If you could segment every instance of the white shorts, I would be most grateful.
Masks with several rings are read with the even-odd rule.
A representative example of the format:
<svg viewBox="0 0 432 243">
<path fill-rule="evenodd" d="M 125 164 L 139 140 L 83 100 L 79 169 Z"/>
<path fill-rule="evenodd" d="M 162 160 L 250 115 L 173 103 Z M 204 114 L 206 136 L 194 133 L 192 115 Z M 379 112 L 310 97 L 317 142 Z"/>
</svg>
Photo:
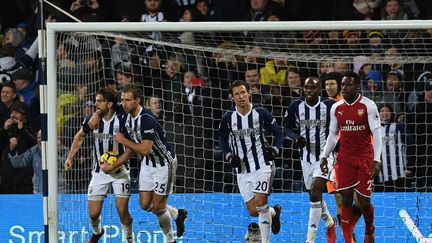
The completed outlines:
<svg viewBox="0 0 432 243">
<path fill-rule="evenodd" d="M 271 191 L 273 179 L 274 178 L 275 170 L 274 165 L 268 165 L 260 168 L 259 170 L 248 173 L 243 173 L 237 174 L 237 180 L 240 192 L 245 202 L 247 202 L 254 198 L 255 193 L 261 193 L 269 195 Z"/>
<path fill-rule="evenodd" d="M 304 161 L 301 161 L 303 176 L 304 182 L 307 190 L 310 190 L 312 184 L 313 178 L 318 177 L 323 178 L 327 180 L 334 181 L 334 159 L 330 158 L 327 159 L 328 163 L 328 167 L 329 173 L 325 174 L 321 171 L 320 165 L 320 161 L 312 162 L 312 163 Z"/>
<path fill-rule="evenodd" d="M 144 163 L 141 163 L 139 178 L 139 191 L 147 192 L 152 191 L 159 195 L 169 195 L 173 193 L 176 175 L 177 159 L 175 158 L 172 163 L 161 167 L 157 167 L 149 166 Z"/>
<path fill-rule="evenodd" d="M 89 185 L 88 190 L 88 200 L 92 200 L 99 201 L 104 200 L 111 186 L 112 186 L 115 197 L 121 197 L 126 198 L 130 197 L 131 193 L 131 185 L 129 172 L 123 168 L 117 173 L 107 174 L 103 172 L 92 172 L 92 178 Z"/>
</svg>

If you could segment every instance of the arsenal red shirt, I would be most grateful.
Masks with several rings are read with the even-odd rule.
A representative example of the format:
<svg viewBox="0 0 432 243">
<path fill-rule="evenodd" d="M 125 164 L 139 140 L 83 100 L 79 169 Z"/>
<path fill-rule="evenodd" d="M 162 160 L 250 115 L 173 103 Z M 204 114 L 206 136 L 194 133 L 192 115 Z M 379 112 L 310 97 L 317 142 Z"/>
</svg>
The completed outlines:
<svg viewBox="0 0 432 243">
<path fill-rule="evenodd" d="M 343 99 L 334 104 L 330 112 L 330 131 L 336 134 L 340 131 L 340 139 L 339 137 L 340 148 L 338 153 L 338 157 L 343 158 L 372 159 L 374 155 L 372 140 L 372 130 L 381 126 L 378 110 L 376 105 L 373 101 L 366 97 L 359 95 L 355 103 L 349 104 Z"/>
</svg>

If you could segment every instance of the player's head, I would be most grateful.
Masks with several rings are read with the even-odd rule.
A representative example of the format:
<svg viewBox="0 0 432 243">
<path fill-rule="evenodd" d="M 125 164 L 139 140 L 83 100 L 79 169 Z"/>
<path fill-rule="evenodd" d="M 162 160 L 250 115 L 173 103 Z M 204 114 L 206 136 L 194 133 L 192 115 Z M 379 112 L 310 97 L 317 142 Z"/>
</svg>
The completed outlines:
<svg viewBox="0 0 432 243">
<path fill-rule="evenodd" d="M 348 71 L 343 74 L 343 77 L 341 83 L 342 94 L 345 100 L 352 102 L 357 98 L 357 94 L 359 90 L 361 81 L 359 75 L 356 73 L 352 71 Z"/>
<path fill-rule="evenodd" d="M 133 85 L 127 85 L 123 90 L 121 95 L 121 99 L 123 107 L 125 111 L 125 112 L 130 113 L 135 114 L 140 106 L 141 98 L 141 89 Z"/>
<path fill-rule="evenodd" d="M 393 107 L 389 104 L 381 104 L 380 106 L 379 104 L 378 110 L 380 115 L 380 119 L 382 123 L 389 123 L 394 122 L 394 112 Z"/>
<path fill-rule="evenodd" d="M 324 83 L 326 92 L 327 92 L 328 97 L 335 98 L 336 98 L 340 95 L 341 89 L 341 84 L 342 74 L 338 72 L 332 72 L 325 74 L 323 78 Z"/>
<path fill-rule="evenodd" d="M 229 89 L 232 99 L 237 107 L 245 107 L 250 104 L 250 88 L 249 84 L 245 81 L 241 80 L 237 80 L 232 83 Z"/>
<path fill-rule="evenodd" d="M 317 100 L 318 96 L 319 98 L 320 90 L 320 83 L 319 78 L 312 76 L 311 76 L 307 78 L 306 79 L 303 86 L 304 92 L 305 97 L 306 101 L 310 101 Z"/>
<path fill-rule="evenodd" d="M 102 88 L 97 91 L 96 96 L 96 101 L 95 103 L 96 109 L 100 111 L 100 115 L 102 116 L 106 115 L 109 111 L 109 110 L 114 111 L 118 100 L 117 98 L 114 90 L 109 88 Z"/>
</svg>

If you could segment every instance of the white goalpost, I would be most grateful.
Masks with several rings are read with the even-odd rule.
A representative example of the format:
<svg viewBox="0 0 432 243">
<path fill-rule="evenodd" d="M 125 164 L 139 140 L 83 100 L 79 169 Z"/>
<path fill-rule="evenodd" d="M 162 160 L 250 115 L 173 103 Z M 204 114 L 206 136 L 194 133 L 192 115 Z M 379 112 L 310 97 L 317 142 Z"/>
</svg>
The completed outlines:
<svg viewBox="0 0 432 243">
<path fill-rule="evenodd" d="M 379 105 L 390 104 L 394 110 L 394 123 L 401 124 L 406 128 L 400 148 L 406 161 L 404 165 L 386 164 L 381 177 L 377 179 L 376 193 L 371 197 L 375 207 L 376 237 L 387 242 L 414 240 L 418 242 L 429 242 L 432 218 L 427 209 L 431 203 L 432 177 L 432 164 L 429 164 L 428 144 L 422 140 L 431 135 L 426 128 L 429 121 L 424 95 L 432 84 L 432 21 L 410 20 L 406 21 L 329 21 L 257 22 L 123 23 L 48 23 L 46 33 L 47 86 L 41 89 L 42 113 L 47 113 L 47 143 L 42 145 L 42 159 L 48 170 L 48 188 L 44 203 L 45 238 L 52 242 L 86 242 L 91 234 L 87 213 L 87 188 L 91 175 L 91 143 L 87 142 L 77 155 L 76 168 L 73 172 L 64 172 L 62 160 L 82 122 L 83 116 L 93 113 L 95 93 L 101 87 L 111 87 L 120 92 L 124 83 L 132 83 L 143 89 L 143 105 L 154 112 L 163 125 L 168 141 L 175 151 L 179 160 L 176 182 L 176 193 L 169 197 L 168 203 L 180 208 L 187 207 L 186 234 L 176 242 L 242 242 L 248 225 L 257 220 L 249 216 L 238 190 L 235 175 L 223 162 L 217 132 L 221 115 L 231 107 L 228 89 L 229 83 L 237 79 L 248 80 L 253 88 L 252 103 L 268 108 L 280 124 L 284 126 L 284 114 L 290 101 L 302 96 L 301 82 L 295 85 L 295 79 L 316 76 L 323 80 L 326 72 L 352 70 L 361 74 L 363 95 L 370 97 Z M 308 193 L 304 189 L 298 152 L 286 138 L 282 156 L 276 160 L 276 173 L 273 192 L 269 198 L 269 204 L 281 204 L 283 208 L 281 233 L 271 236 L 271 241 L 290 242 L 306 239 L 309 205 Z M 138 204 L 137 187 L 139 162 L 131 162 L 132 197 L 129 203 L 136 242 L 163 242 L 164 238 L 154 216 L 140 209 Z M 122 242 L 121 229 L 113 198 L 107 196 L 102 211 L 102 224 L 106 230 L 104 242 Z M 387 79 L 392 74 L 398 75 L 400 90 L 390 90 Z M 389 161 L 395 144 L 396 136 L 385 137 Z M 332 195 L 323 195 L 332 214 L 336 217 L 336 208 Z M 363 222 L 355 230 L 358 242 L 363 239 Z M 322 222 L 316 240 L 325 241 L 325 230 Z M 372 44 L 374 37 L 382 39 L 379 45 Z M 322 95 L 326 96 L 325 87 L 322 83 Z M 248 77 L 249 71 L 258 77 Z M 342 240 L 342 234 L 338 229 L 338 238 Z"/>
</svg>

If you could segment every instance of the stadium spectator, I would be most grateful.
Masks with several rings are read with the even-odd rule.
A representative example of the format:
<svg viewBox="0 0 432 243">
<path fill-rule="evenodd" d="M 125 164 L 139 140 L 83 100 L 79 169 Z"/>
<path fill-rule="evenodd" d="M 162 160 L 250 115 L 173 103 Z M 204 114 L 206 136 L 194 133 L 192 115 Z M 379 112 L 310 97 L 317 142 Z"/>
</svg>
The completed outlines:
<svg viewBox="0 0 432 243">
<path fill-rule="evenodd" d="M 1 98 L 0 107 L 0 124 L 4 124 L 4 121 L 9 118 L 10 114 L 10 109 L 14 103 L 19 102 L 21 102 L 17 96 L 17 92 L 16 88 L 14 84 L 10 82 L 6 83 L 4 83 L 1 88 L 1 95 L 0 100 Z"/>
<path fill-rule="evenodd" d="M 2 83 L 11 81 L 11 77 L 12 73 L 13 73 L 19 69 L 23 68 L 24 65 L 21 62 L 16 60 L 15 56 L 16 50 L 17 49 L 10 44 L 6 44 L 0 48 L 0 84 Z"/>
<path fill-rule="evenodd" d="M 145 12 L 141 15 L 140 22 L 162 22 L 166 21 L 164 16 L 165 16 L 162 10 L 161 9 L 161 0 L 144 0 L 145 8 Z M 149 37 L 155 40 L 160 40 L 162 37 L 162 33 L 157 31 L 154 31 Z"/>
<path fill-rule="evenodd" d="M 385 85 L 383 100 L 386 103 L 392 105 L 396 114 L 396 120 L 398 120 L 398 116 L 406 111 L 405 106 L 406 94 L 403 89 L 404 75 L 402 70 L 396 69 L 398 70 L 392 70 L 386 74 Z"/>
<path fill-rule="evenodd" d="M 409 18 L 408 17 L 404 10 L 401 6 L 399 0 L 386 0 L 381 9 L 381 20 L 406 20 Z"/>
<path fill-rule="evenodd" d="M 40 149 L 41 142 L 41 129 L 37 133 L 37 144 L 34 146 L 28 149 L 22 154 L 18 154 L 16 150 L 18 143 L 18 138 L 14 137 L 10 139 L 9 149 L 10 149 L 9 153 L 9 157 L 11 165 L 15 168 L 24 168 L 31 165 L 34 173 L 32 178 L 33 188 L 33 194 L 43 194 L 43 184 L 41 154 L 41 147 Z"/>
<path fill-rule="evenodd" d="M 376 106 L 374 102 L 358 93 L 361 83 L 359 75 L 351 71 L 344 74 L 341 85 L 343 92 L 344 102 L 340 101 L 334 104 L 330 112 L 330 130 L 325 147 L 321 155 L 321 169 L 324 173 L 329 172 L 327 158 L 334 149 L 339 139 L 339 145 L 340 143 L 335 170 L 337 177 L 337 189 L 342 194 L 343 202 L 341 218 L 341 226 L 345 242 L 351 242 L 354 229 L 358 219 L 354 215 L 354 209 L 353 205 L 354 195 L 354 189 L 357 193 L 356 204 L 360 208 L 365 219 L 365 242 L 374 242 L 374 209 L 370 201 L 373 183 L 371 179 L 378 175 L 381 166 L 380 161 L 382 145 L 382 141 L 379 114 Z M 370 143 L 373 138 L 373 145 Z"/>
<path fill-rule="evenodd" d="M 415 175 L 416 179 L 416 188 L 420 191 L 430 191 L 432 187 L 432 136 L 429 134 L 432 134 L 432 80 L 427 80 L 425 86 L 424 91 L 420 96 L 418 102 L 416 102 L 413 113 L 409 113 L 406 118 L 407 120 L 408 129 L 414 133 L 416 137 L 415 139 L 416 151 L 416 162 L 415 167 L 416 171 Z"/>
<path fill-rule="evenodd" d="M 361 37 L 361 33 L 360 31 L 348 30 L 344 30 L 343 33 L 344 43 L 342 46 L 343 50 L 341 51 L 345 54 L 350 54 L 359 55 L 363 54 L 363 50 L 361 48 L 361 42 L 360 44 Z"/>
<path fill-rule="evenodd" d="M 12 148 L 20 154 L 23 153 L 28 149 L 36 144 L 36 138 L 32 128 L 28 123 L 29 115 L 28 107 L 23 103 L 16 102 L 11 108 L 10 118 L 6 120 L 0 130 L 0 151 L 2 151 L 0 163 L 0 172 L 1 182 L 3 189 L 3 193 L 10 194 L 33 194 L 33 186 L 32 182 L 33 170 L 31 164 L 22 168 L 14 168 L 11 163 L 9 156 L 11 149 L 10 143 L 17 139 L 17 144 Z"/>
<path fill-rule="evenodd" d="M 384 101 L 383 87 L 383 83 L 381 75 L 381 72 L 377 70 L 371 70 L 365 78 L 366 83 L 365 88 L 362 89 L 362 94 L 372 100 L 376 103 L 383 103 Z"/>
<path fill-rule="evenodd" d="M 79 19 L 84 22 L 96 22 L 105 21 L 106 19 L 106 14 L 102 7 L 100 5 L 99 0 L 77 0 L 73 2 L 72 3 L 69 9 L 72 14 Z"/>
<path fill-rule="evenodd" d="M 292 98 L 301 97 L 302 91 L 302 82 L 299 69 L 295 67 L 291 67 L 288 69 L 287 82 L 287 83 L 290 89 L 289 88 L 290 92 L 287 95 Z"/>
<path fill-rule="evenodd" d="M 286 57 L 282 56 L 279 56 L 272 60 L 266 61 L 265 66 L 260 69 L 260 74 L 261 78 L 260 82 L 261 84 L 270 85 L 286 85 L 287 83 L 287 72 L 290 65 Z"/>
<path fill-rule="evenodd" d="M 276 9 L 276 5 L 273 1 L 269 0 L 250 0 L 250 7 L 248 11 L 243 15 L 242 20 L 245 21 L 267 21 L 268 16 L 270 12 L 272 12 Z"/>
<path fill-rule="evenodd" d="M 383 146 L 381 158 L 382 162 L 381 164 L 382 168 L 378 178 L 379 183 L 374 190 L 379 191 L 406 191 L 411 187 L 405 178 L 412 175 L 412 165 L 408 161 L 412 162 L 413 156 L 409 154 L 408 146 L 409 146 L 414 142 L 412 137 L 408 132 L 404 123 L 396 123 L 392 106 L 387 104 L 380 104 L 378 108 L 381 120 L 381 131 Z"/>
<path fill-rule="evenodd" d="M 197 21 L 214 21 L 219 20 L 218 16 L 216 16 L 214 9 L 212 9 L 207 0 L 197 0 L 195 4 L 196 9 L 198 10 L 197 17 Z"/>
<path fill-rule="evenodd" d="M 333 166 L 336 157 L 332 154 L 330 161 L 328 173 L 323 173 L 320 168 L 320 154 L 325 145 L 329 124 L 331 106 L 336 102 L 327 99 L 323 100 L 320 98 L 321 86 L 319 79 L 316 77 L 308 77 L 305 81 L 303 88 L 305 95 L 303 99 L 296 99 L 289 105 L 287 114 L 285 118 L 285 133 L 293 142 L 294 147 L 300 150 L 303 175 L 304 181 L 306 188 L 309 192 L 310 207 L 309 214 L 308 230 L 306 242 L 314 242 L 316 237 L 317 230 L 320 218 L 324 220 L 327 230 L 327 242 L 333 242 L 336 240 L 336 222 L 331 215 L 324 200 L 323 201 L 322 194 L 326 187 L 326 182 L 334 180 Z"/>
<path fill-rule="evenodd" d="M 236 107 L 225 113 L 221 121 L 219 131 L 219 140 L 224 156 L 224 160 L 228 162 L 232 168 L 236 170 L 239 189 L 247 208 L 250 216 L 259 217 L 258 222 L 261 233 L 262 243 L 268 243 L 270 238 L 270 229 L 275 234 L 279 233 L 281 227 L 280 220 L 281 208 L 278 204 L 273 207 L 269 207 L 268 202 L 268 196 L 271 190 L 271 182 L 274 176 L 272 172 L 275 158 L 281 149 L 283 140 L 283 134 L 280 127 L 274 120 L 273 116 L 265 109 L 257 107 L 253 107 L 250 101 L 250 86 L 244 81 L 235 81 L 230 88 L 230 92 Z M 272 133 L 275 138 L 272 146 L 267 143 L 263 129 Z M 245 132 L 249 130 L 256 130 L 253 133 Z M 263 142 L 252 142 L 254 141 L 265 141 Z M 245 135 L 239 136 L 242 132 Z M 252 123 L 247 121 L 252 119 Z M 254 185 L 262 185 L 257 187 Z"/>
<path fill-rule="evenodd" d="M 30 117 L 37 117 L 39 114 L 39 90 L 38 83 L 34 82 L 34 78 L 31 71 L 26 68 L 23 68 L 16 71 L 12 74 L 11 78 L 16 87 L 18 96 L 21 101 L 25 103 L 30 109 Z"/>
</svg>

